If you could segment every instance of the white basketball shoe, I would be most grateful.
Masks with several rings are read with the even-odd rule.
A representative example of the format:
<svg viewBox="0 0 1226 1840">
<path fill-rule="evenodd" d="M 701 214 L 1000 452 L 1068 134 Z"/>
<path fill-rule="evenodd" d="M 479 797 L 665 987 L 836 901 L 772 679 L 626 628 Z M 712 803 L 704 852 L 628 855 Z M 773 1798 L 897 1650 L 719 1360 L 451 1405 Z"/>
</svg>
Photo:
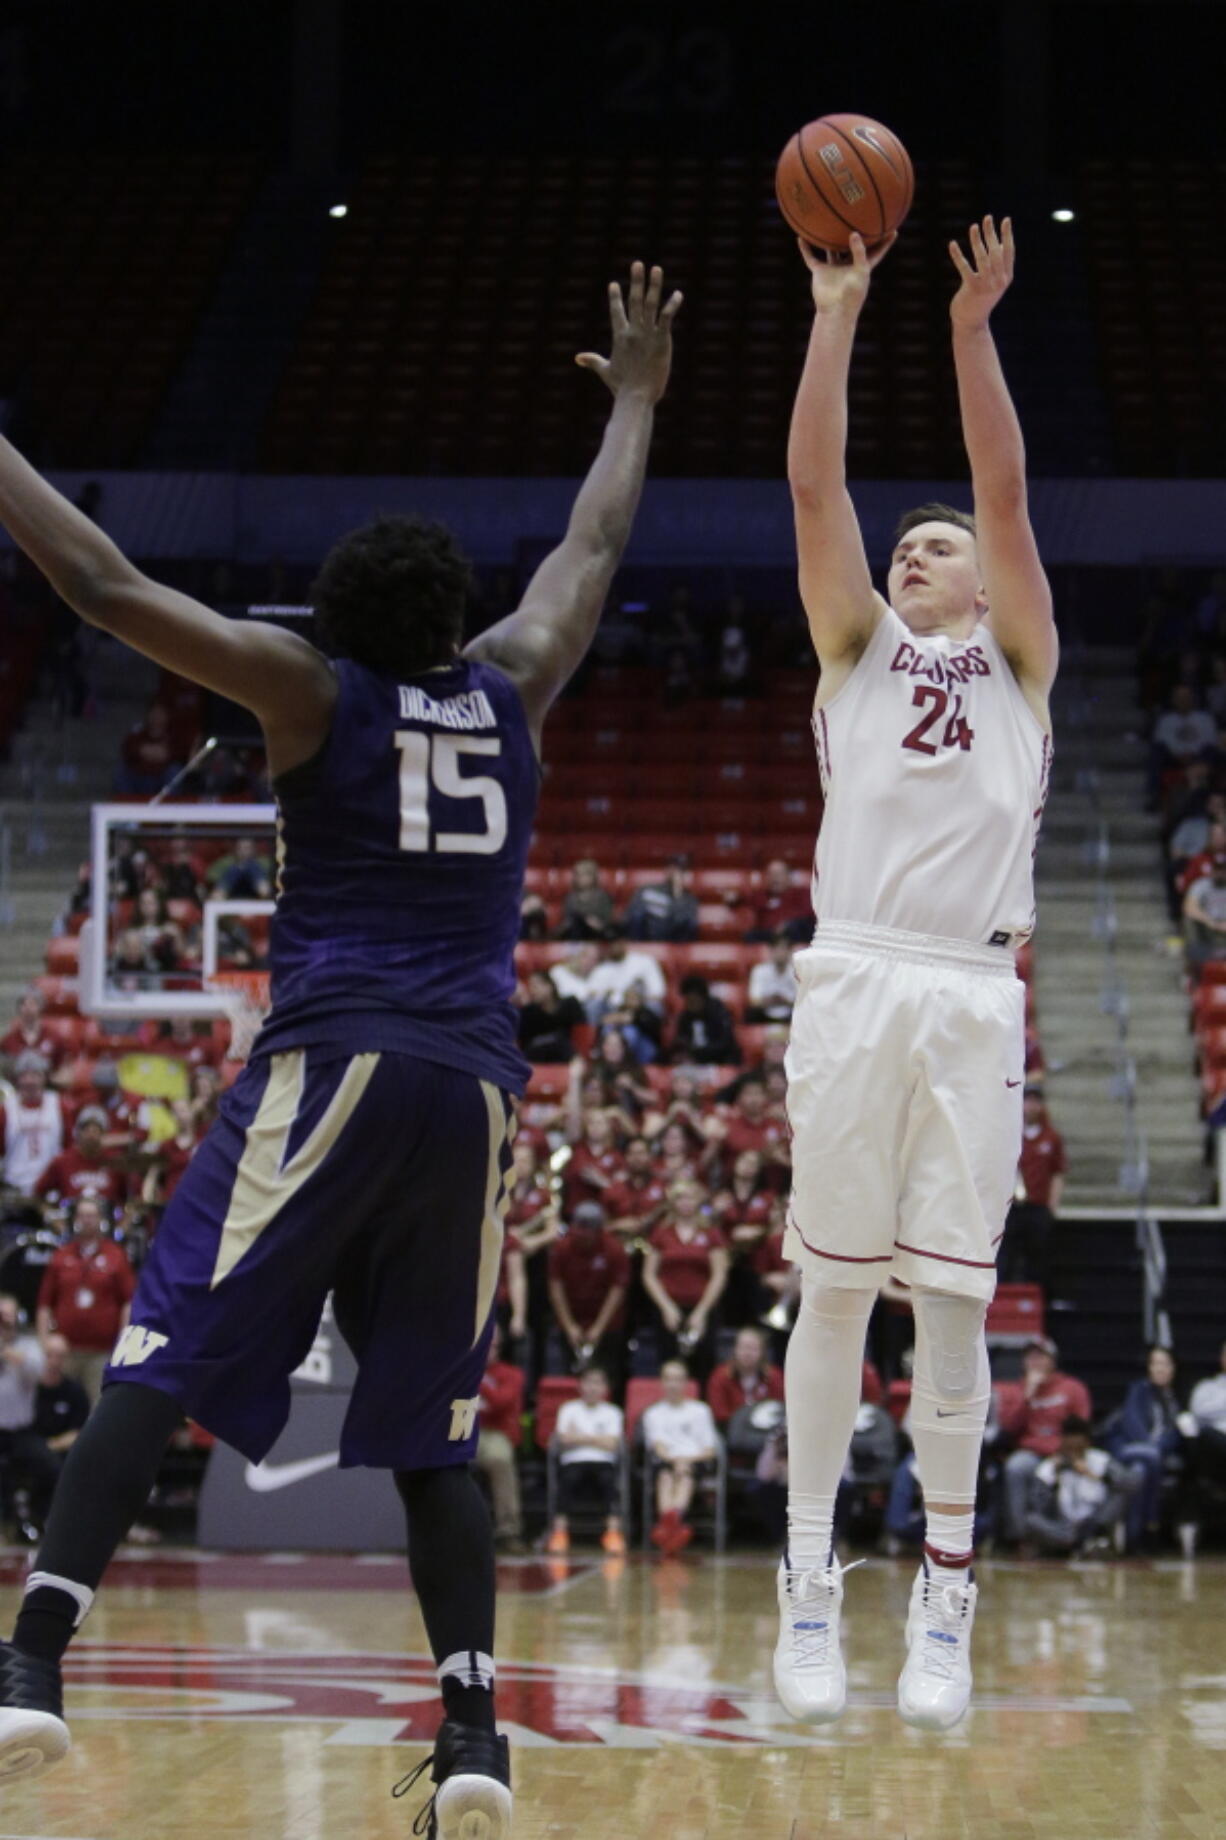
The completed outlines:
<svg viewBox="0 0 1226 1840">
<path fill-rule="evenodd" d="M 970 1642 L 978 1590 L 969 1573 L 965 1583 L 935 1576 L 924 1560 L 912 1588 L 906 1631 L 908 1654 L 898 1685 L 898 1707 L 901 1718 L 911 1726 L 930 1731 L 948 1731 L 966 1714 L 972 1689 Z"/>
<path fill-rule="evenodd" d="M 841 1649 L 840 1632 L 844 1569 L 832 1555 L 829 1566 L 800 1572 L 789 1568 L 786 1554 L 776 1575 L 781 1628 L 774 1656 L 774 1682 L 779 1699 L 791 1717 L 810 1723 L 827 1723 L 838 1719 L 845 1709 L 847 1692 L 846 1671 Z"/>
</svg>

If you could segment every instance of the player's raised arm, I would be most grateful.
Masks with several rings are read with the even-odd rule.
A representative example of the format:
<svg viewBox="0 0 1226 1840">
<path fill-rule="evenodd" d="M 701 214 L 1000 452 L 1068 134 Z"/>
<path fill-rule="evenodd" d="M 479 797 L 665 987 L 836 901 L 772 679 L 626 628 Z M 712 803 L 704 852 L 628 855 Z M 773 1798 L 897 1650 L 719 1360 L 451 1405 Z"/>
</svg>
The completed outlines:
<svg viewBox="0 0 1226 1840">
<path fill-rule="evenodd" d="M 1028 515 L 1024 442 L 989 324 L 991 311 L 1010 285 L 1014 269 L 1014 244 L 1011 220 L 1004 218 L 999 235 L 991 216 L 969 230 L 970 259 L 954 241 L 949 250 L 962 281 L 951 303 L 952 340 L 964 438 L 972 473 L 977 546 L 988 605 L 987 624 L 1007 656 L 1020 683 L 1043 709 L 1056 673 L 1059 652 L 1050 591 Z"/>
<path fill-rule="evenodd" d="M 600 450 L 576 499 L 564 539 L 536 570 L 518 610 L 470 642 L 466 654 L 497 666 L 516 683 L 537 739 L 547 710 L 580 663 L 594 636 L 608 590 L 628 540 L 644 479 L 656 403 L 666 387 L 671 362 L 672 324 L 683 298 L 675 291 L 662 307 L 663 276 L 658 266 L 645 275 L 643 263 L 633 264 L 628 302 L 617 283 L 609 284 L 612 354 L 580 353 L 575 361 L 598 374 L 615 398 Z"/>
<path fill-rule="evenodd" d="M 333 675 L 324 657 L 300 637 L 267 624 L 227 619 L 191 598 L 145 576 L 98 526 L 65 498 L 0 435 L 0 521 L 68 605 L 90 624 L 104 629 L 161 664 L 252 709 L 269 733 L 274 772 L 307 756 L 323 737 L 335 694 Z"/>
<path fill-rule="evenodd" d="M 802 239 L 799 246 L 810 272 L 815 313 L 805 362 L 793 410 L 788 447 L 788 473 L 796 523 L 800 591 L 818 657 L 825 668 L 858 658 L 880 617 L 883 605 L 873 588 L 858 522 L 846 486 L 847 386 L 854 335 L 873 269 L 895 240 L 892 235 L 870 254 L 858 234 L 851 237 L 850 262 L 822 261 Z"/>
</svg>

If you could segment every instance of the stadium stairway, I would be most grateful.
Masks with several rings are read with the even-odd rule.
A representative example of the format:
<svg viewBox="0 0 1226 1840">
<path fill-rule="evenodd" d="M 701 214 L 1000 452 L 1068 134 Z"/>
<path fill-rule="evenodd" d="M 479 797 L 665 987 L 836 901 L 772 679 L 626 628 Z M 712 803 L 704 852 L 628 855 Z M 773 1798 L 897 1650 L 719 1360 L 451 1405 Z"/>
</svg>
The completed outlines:
<svg viewBox="0 0 1226 1840">
<path fill-rule="evenodd" d="M 9 1017 L 18 996 L 43 969 L 44 953 L 53 922 L 66 903 L 80 864 L 89 854 L 91 805 L 110 797 L 123 738 L 146 711 L 157 684 L 157 668 L 115 640 L 100 634 L 92 666 L 96 714 L 57 725 L 50 698 L 41 693 L 28 707 L 21 730 L 14 739 L 10 760 L 0 772 L 0 823 L 7 825 L 12 846 L 8 894 L 12 914 L 11 925 L 0 925 L 0 1017 Z"/>
<path fill-rule="evenodd" d="M 1171 931 L 1162 884 L 1159 819 L 1145 811 L 1147 754 L 1134 697 L 1135 656 L 1126 648 L 1095 647 L 1079 656 L 1069 648 L 1055 702 L 1055 762 L 1037 862 L 1036 1002 L 1049 1073 L 1047 1084 L 1053 1119 L 1067 1140 L 1070 1161 L 1065 1204 L 1128 1205 L 1134 1198 L 1124 1174 L 1124 1109 L 1114 1084 L 1119 1068 L 1117 1016 L 1103 1007 L 1109 960 L 1097 920 L 1101 891 L 1109 891 L 1116 915 L 1115 966 L 1128 997 L 1128 1051 L 1136 1065 L 1137 1121 L 1149 1147 L 1149 1200 L 1158 1205 L 1194 1205 L 1210 1199 L 1211 1175 L 1203 1160 L 1203 1129 L 1180 957 L 1169 949 Z M 1107 852 L 1100 866 L 1096 847 L 1101 825 L 1107 828 Z"/>
<path fill-rule="evenodd" d="M 142 463 L 152 467 L 241 468 L 250 464 L 265 416 L 319 276 L 326 249 L 335 183 L 323 191 L 320 180 L 277 171 L 266 180 L 240 229 L 186 359 L 169 389 Z"/>
</svg>

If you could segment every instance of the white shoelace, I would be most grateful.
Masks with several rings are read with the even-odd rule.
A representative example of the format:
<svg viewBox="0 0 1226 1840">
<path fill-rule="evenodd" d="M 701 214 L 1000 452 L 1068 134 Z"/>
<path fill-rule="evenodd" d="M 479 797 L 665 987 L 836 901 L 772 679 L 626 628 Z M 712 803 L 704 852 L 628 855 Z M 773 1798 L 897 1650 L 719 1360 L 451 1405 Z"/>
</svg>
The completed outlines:
<svg viewBox="0 0 1226 1840">
<path fill-rule="evenodd" d="M 825 1667 L 829 1664 L 831 1641 L 837 1646 L 841 1577 L 865 1561 L 859 1560 L 844 1568 L 834 1567 L 786 1573 L 792 1643 L 792 1666 L 798 1670 Z"/>
<path fill-rule="evenodd" d="M 921 1611 L 922 1625 L 919 1664 L 924 1672 L 942 1680 L 954 1680 L 963 1658 L 965 1631 L 968 1620 L 970 1600 L 966 1592 L 955 1585 L 938 1586 L 930 1580 L 925 1583 Z"/>
</svg>

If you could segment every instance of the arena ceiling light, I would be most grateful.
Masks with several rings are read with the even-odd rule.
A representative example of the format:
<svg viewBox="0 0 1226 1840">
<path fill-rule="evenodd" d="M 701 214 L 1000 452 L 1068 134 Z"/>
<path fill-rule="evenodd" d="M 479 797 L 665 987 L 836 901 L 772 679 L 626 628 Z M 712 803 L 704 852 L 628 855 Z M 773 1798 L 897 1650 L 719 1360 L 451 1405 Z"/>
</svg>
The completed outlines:
<svg viewBox="0 0 1226 1840">
<path fill-rule="evenodd" d="M 1053 220 L 1059 223 L 1069 223 L 1075 220 L 1075 213 L 1072 209 L 1065 207 L 1061 207 L 1053 210 L 1051 215 Z"/>
<path fill-rule="evenodd" d="M 338 203 L 329 208 L 329 216 L 336 219 L 345 218 L 348 214 L 348 206 L 344 203 Z"/>
</svg>

